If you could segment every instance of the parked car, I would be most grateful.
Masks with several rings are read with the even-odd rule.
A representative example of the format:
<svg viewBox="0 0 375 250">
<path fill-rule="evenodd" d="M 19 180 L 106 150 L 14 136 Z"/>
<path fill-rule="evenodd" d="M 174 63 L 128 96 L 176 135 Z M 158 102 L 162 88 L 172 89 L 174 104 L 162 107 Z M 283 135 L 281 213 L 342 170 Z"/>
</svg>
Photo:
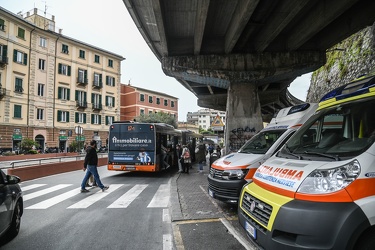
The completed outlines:
<svg viewBox="0 0 375 250">
<path fill-rule="evenodd" d="M 15 237 L 19 232 L 21 223 L 21 219 L 23 212 L 23 203 L 22 192 L 20 187 L 18 183 L 20 182 L 20 178 L 16 176 L 10 175 L 6 175 L 1 168 L 0 171 L 0 238 L 6 237 L 7 239 L 11 239 Z"/>
</svg>

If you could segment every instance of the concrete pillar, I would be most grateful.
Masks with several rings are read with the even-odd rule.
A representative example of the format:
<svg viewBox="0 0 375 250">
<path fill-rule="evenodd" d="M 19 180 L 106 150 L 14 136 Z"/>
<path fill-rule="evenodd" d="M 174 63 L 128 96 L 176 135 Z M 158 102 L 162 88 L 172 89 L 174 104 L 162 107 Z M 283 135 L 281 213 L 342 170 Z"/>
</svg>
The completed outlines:
<svg viewBox="0 0 375 250">
<path fill-rule="evenodd" d="M 263 128 L 263 124 L 257 86 L 255 84 L 247 83 L 239 83 L 231 82 L 228 91 L 228 95 L 226 109 L 225 141 L 225 152 L 236 151 L 249 139 Z"/>
</svg>

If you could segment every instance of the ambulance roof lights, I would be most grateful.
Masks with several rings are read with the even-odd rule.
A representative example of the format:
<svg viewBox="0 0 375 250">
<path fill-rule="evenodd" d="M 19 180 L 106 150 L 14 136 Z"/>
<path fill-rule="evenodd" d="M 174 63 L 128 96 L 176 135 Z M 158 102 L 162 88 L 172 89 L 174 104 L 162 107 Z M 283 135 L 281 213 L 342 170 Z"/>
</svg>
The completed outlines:
<svg viewBox="0 0 375 250">
<path fill-rule="evenodd" d="M 375 87 L 375 76 L 370 76 L 372 77 L 362 77 L 347 84 L 339 87 L 333 90 L 322 97 L 320 101 L 321 102 L 334 98 L 337 100 L 340 100 L 345 99 L 349 97 L 356 96 L 371 92 L 368 90 L 372 87 Z"/>
<path fill-rule="evenodd" d="M 290 108 L 290 110 L 289 110 L 287 115 L 293 114 L 299 112 L 301 112 L 309 108 L 310 106 L 310 104 L 308 103 L 302 103 L 304 104 L 297 105 Z"/>
</svg>

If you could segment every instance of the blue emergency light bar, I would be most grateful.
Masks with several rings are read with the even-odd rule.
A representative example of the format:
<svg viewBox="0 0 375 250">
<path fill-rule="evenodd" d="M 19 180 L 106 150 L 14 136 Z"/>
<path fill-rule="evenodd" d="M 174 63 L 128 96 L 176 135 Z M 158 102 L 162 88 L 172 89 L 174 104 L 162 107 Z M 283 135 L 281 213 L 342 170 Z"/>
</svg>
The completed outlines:
<svg viewBox="0 0 375 250">
<path fill-rule="evenodd" d="M 368 90 L 372 87 L 375 87 L 375 76 L 373 75 L 368 77 L 367 76 L 363 77 L 362 77 L 347 84 L 339 87 L 331 91 L 325 95 L 321 98 L 320 102 L 326 101 L 330 99 L 335 98 L 336 101 L 359 95 L 369 93 L 370 91 Z"/>
</svg>

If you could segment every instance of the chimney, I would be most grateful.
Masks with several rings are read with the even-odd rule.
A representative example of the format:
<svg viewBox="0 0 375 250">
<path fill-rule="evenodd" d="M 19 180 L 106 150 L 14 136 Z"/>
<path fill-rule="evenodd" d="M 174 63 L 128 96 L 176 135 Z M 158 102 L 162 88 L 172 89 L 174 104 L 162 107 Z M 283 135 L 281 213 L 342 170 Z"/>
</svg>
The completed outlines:
<svg viewBox="0 0 375 250">
<path fill-rule="evenodd" d="M 59 32 L 59 34 L 62 34 L 62 29 L 60 27 Z"/>
<path fill-rule="evenodd" d="M 52 15 L 52 21 L 55 21 L 55 17 L 56 16 Z"/>
<path fill-rule="evenodd" d="M 30 15 L 30 12 L 27 12 L 27 17 L 31 16 Z"/>
<path fill-rule="evenodd" d="M 34 14 L 37 15 L 37 8 L 34 8 Z"/>
</svg>

